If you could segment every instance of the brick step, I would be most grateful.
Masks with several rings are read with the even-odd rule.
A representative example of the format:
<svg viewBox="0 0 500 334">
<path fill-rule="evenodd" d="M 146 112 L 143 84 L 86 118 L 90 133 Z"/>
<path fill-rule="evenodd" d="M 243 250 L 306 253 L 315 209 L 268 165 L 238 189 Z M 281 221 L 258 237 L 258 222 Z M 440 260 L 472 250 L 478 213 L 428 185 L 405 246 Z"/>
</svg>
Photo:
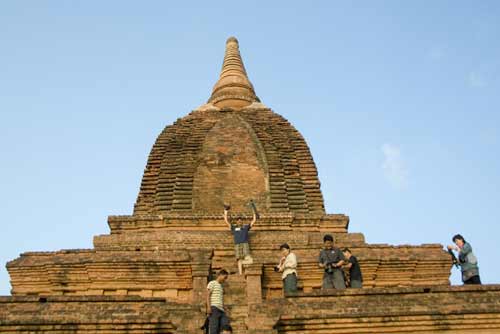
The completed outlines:
<svg viewBox="0 0 500 334">
<path fill-rule="evenodd" d="M 247 305 L 229 305 L 227 306 L 228 314 L 231 318 L 238 319 L 242 319 L 240 318 L 246 319 L 248 315 L 248 309 Z"/>
<path fill-rule="evenodd" d="M 227 310 L 228 314 L 234 334 L 245 334 L 248 332 L 247 328 L 248 310 L 248 306 L 245 304 L 234 304 L 232 305 L 227 305 Z"/>
<path fill-rule="evenodd" d="M 239 322 L 231 321 L 231 326 L 233 330 L 233 334 L 246 334 L 248 331 L 246 324 L 244 323 Z"/>
</svg>

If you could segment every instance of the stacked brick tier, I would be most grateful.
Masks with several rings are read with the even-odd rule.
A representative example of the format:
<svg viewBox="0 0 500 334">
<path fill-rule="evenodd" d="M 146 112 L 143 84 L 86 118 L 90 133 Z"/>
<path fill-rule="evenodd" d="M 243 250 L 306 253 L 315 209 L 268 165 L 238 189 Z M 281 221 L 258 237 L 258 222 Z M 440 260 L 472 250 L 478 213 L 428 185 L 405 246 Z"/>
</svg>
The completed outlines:
<svg viewBox="0 0 500 334">
<path fill-rule="evenodd" d="M 228 308 L 234 319 L 235 333 L 262 334 L 317 334 L 321 333 L 338 334 L 357 333 L 361 334 L 378 333 L 382 334 L 397 333 L 471 333 L 500 334 L 500 285 L 450 287 L 438 286 L 415 288 L 389 288 L 359 289 L 302 294 L 256 303 L 241 297 L 245 285 L 243 280 L 227 288 L 232 296 Z M 62 334 L 93 333 L 97 334 L 122 333 L 180 334 L 197 333 L 205 317 L 200 306 L 168 302 L 164 299 L 117 296 L 51 296 L 43 297 L 27 296 L 23 297 L 0 297 L 0 333 L 11 333 L 16 332 Z M 248 307 L 239 303 L 248 303 Z"/>
<path fill-rule="evenodd" d="M 211 271 L 224 268 L 235 271 L 234 248 L 231 234 L 219 219 L 220 229 L 208 231 L 185 228 L 194 222 L 181 221 L 182 230 L 176 230 L 171 227 L 162 229 L 155 226 L 140 231 L 121 229 L 119 233 L 94 237 L 95 249 L 37 253 L 26 253 L 16 260 L 9 262 L 7 266 L 11 277 L 14 295 L 39 294 L 89 295 L 108 295 L 112 294 L 167 297 L 180 302 L 191 302 L 203 290 Z M 371 245 L 366 243 L 362 234 L 346 232 L 347 217 L 339 215 L 334 218 L 340 232 L 333 233 L 338 247 L 349 247 L 358 258 L 363 271 L 366 287 L 410 286 L 447 284 L 451 265 L 449 256 L 440 245 L 405 246 Z M 317 290 L 321 287 L 322 270 L 317 266 L 317 257 L 322 245 L 323 228 L 321 218 L 315 223 L 306 224 L 302 219 L 297 224 L 309 226 L 310 230 L 296 230 L 292 228 L 294 221 L 286 223 L 259 222 L 250 234 L 252 253 L 255 263 L 262 267 L 262 292 L 265 299 L 281 297 L 281 277 L 272 270 L 279 258 L 277 247 L 282 243 L 289 242 L 299 259 L 299 288 L 305 292 Z M 327 226 L 334 224 L 330 221 Z M 276 230 L 269 230 L 271 226 Z"/>
<path fill-rule="evenodd" d="M 194 297 L 193 285 L 197 284 L 197 277 L 204 277 L 204 285 L 209 271 L 211 251 L 207 249 L 187 251 L 178 249 L 167 251 L 141 252 L 140 250 L 120 251 L 78 250 L 51 252 L 34 252 L 22 254 L 20 258 L 8 263 L 7 267 L 11 278 L 12 290 L 12 295 L 136 295 L 146 297 L 162 297 L 183 302 L 191 302 Z"/>
<path fill-rule="evenodd" d="M 337 246 L 350 248 L 360 261 L 364 275 L 366 287 L 413 286 L 424 285 L 449 284 L 449 276 L 451 265 L 448 253 L 444 252 L 441 245 L 435 244 L 416 246 L 405 245 L 401 246 L 392 246 L 384 244 L 367 244 L 361 233 L 349 233 L 333 232 Z M 303 291 L 311 291 L 320 288 L 322 271 L 317 265 L 319 251 L 322 247 L 322 239 L 324 232 L 320 227 L 315 230 L 305 230 L 285 229 L 285 224 L 275 231 L 267 228 L 274 225 L 259 222 L 250 233 L 250 241 L 254 262 L 263 265 L 263 274 L 262 289 L 265 297 L 281 296 L 281 276 L 273 272 L 273 268 L 279 259 L 278 246 L 285 242 L 289 243 L 299 258 L 299 284 Z M 160 249 L 166 251 L 176 249 L 180 243 L 184 249 L 197 249 L 207 247 L 214 252 L 211 262 L 212 269 L 226 268 L 234 265 L 234 253 L 232 236 L 223 223 L 221 229 L 212 231 L 158 230 L 147 233 L 143 230 L 141 234 L 133 233 L 124 233 L 98 236 L 94 237 L 94 245 L 99 251 L 132 250 L 139 247 L 144 250 Z"/>
<path fill-rule="evenodd" d="M 345 334 L 356 333 L 360 334 L 417 333 L 476 333 L 487 334 L 500 333 L 500 285 L 495 285 L 485 286 L 463 286 L 459 287 L 439 286 L 417 288 L 365 289 L 357 289 L 319 293 L 302 294 L 284 299 L 269 301 L 263 304 L 250 306 L 251 323 L 257 325 L 247 333 L 258 334 L 284 333 L 291 334 L 316 334 L 320 333 L 337 334 Z"/>
<path fill-rule="evenodd" d="M 0 297 L 0 333 L 33 333 L 56 334 L 123 334 L 190 334 L 200 332 L 199 328 L 205 317 L 198 306 L 168 302 L 163 298 L 148 298 L 113 296 L 92 297 L 88 296 L 77 297 L 59 296 L 36 297 L 32 296 L 24 297 Z"/>
<path fill-rule="evenodd" d="M 119 234 L 128 234 L 148 232 L 167 231 L 205 231 L 209 232 L 227 230 L 227 226 L 224 222 L 222 214 L 217 214 L 206 215 L 184 214 L 117 216 L 112 216 L 108 217 L 108 223 L 112 235 Z M 255 229 L 266 231 L 319 231 L 341 233 L 347 233 L 349 221 L 349 217 L 341 214 L 313 215 L 301 215 L 289 213 L 282 213 L 276 214 L 264 213 L 258 221 Z M 242 220 L 247 223 L 251 222 L 252 216 L 250 215 L 240 214 L 235 217 Z"/>
<path fill-rule="evenodd" d="M 253 180 L 262 184 L 260 193 L 255 191 L 253 183 L 234 185 L 238 196 L 247 200 L 254 198 L 262 212 L 324 213 L 324 204 L 316 167 L 306 142 L 300 134 L 286 119 L 266 108 L 252 106 L 239 111 L 223 110 L 217 108 L 199 109 L 178 120 L 172 125 L 166 127 L 158 137 L 150 153 L 133 215 L 145 215 L 166 214 L 172 212 L 192 212 L 219 213 L 224 200 L 232 201 L 235 208 L 239 211 L 245 210 L 243 202 L 237 198 L 232 198 L 222 193 L 228 185 L 224 181 L 234 170 L 242 174 L 237 178 L 243 182 L 261 173 L 261 180 Z M 207 194 L 199 191 L 221 188 L 221 192 L 213 195 L 220 200 L 199 207 L 195 204 L 208 199 Z M 205 180 L 207 174 L 216 176 L 219 172 L 220 178 Z M 208 140 L 207 138 L 222 138 L 229 135 L 226 141 Z M 209 168 L 209 173 L 199 173 L 202 167 Z M 234 161 L 239 162 L 238 169 L 230 165 Z M 247 147 L 252 147 L 251 152 L 240 152 Z M 232 147 L 228 148 L 228 142 L 232 140 Z M 246 171 L 240 166 L 249 166 Z"/>
</svg>

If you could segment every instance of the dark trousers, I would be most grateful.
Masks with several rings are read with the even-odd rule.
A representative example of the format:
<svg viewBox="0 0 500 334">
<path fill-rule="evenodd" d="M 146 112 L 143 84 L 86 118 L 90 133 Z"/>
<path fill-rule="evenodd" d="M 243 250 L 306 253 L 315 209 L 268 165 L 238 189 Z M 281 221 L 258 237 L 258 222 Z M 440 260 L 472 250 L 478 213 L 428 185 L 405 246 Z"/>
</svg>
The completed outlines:
<svg viewBox="0 0 500 334">
<path fill-rule="evenodd" d="M 229 324 L 229 320 L 224 311 L 221 310 L 214 306 L 211 306 L 211 313 L 209 317 L 209 334 L 219 334 L 221 331 L 223 326 L 227 325 Z"/>
<path fill-rule="evenodd" d="M 285 294 L 297 292 L 297 277 L 295 273 L 294 273 L 287 275 L 283 281 L 283 289 Z"/>
<path fill-rule="evenodd" d="M 362 281 L 360 280 L 351 280 L 350 283 L 350 287 L 353 288 L 362 288 Z"/>
<path fill-rule="evenodd" d="M 474 276 L 465 281 L 464 280 L 464 284 L 468 285 L 471 284 L 481 284 L 480 276 L 479 275 L 475 275 L 477 276 Z"/>
<path fill-rule="evenodd" d="M 322 288 L 322 290 L 329 289 L 344 289 L 346 288 L 344 275 L 342 270 L 338 269 L 334 269 L 332 274 L 325 273 L 323 277 Z"/>
</svg>

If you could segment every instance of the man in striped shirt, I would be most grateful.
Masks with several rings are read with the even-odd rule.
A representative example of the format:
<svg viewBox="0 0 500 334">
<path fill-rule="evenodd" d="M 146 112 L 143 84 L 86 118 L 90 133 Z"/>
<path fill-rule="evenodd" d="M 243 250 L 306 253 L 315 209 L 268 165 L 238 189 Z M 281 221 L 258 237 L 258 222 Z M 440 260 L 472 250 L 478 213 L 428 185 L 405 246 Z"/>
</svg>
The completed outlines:
<svg viewBox="0 0 500 334">
<path fill-rule="evenodd" d="M 225 313 L 223 300 L 224 294 L 223 283 L 227 280 L 229 273 L 223 269 L 218 272 L 216 279 L 208 283 L 207 290 L 207 313 L 209 316 L 209 334 L 219 334 L 222 328 L 229 325 L 229 320 Z"/>
</svg>

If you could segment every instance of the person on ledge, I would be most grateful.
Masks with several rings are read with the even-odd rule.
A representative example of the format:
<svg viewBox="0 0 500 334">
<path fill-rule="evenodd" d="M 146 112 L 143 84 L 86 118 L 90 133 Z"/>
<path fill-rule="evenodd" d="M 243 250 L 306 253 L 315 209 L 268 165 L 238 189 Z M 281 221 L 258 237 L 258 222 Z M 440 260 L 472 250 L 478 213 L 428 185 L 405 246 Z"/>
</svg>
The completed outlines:
<svg viewBox="0 0 500 334">
<path fill-rule="evenodd" d="M 458 251 L 458 264 L 461 268 L 462 280 L 464 284 L 481 284 L 479 273 L 478 262 L 473 252 L 471 246 L 460 234 L 456 234 L 458 235 L 453 236 L 452 240 L 456 245 L 448 245 L 448 250 L 454 251 Z"/>
<path fill-rule="evenodd" d="M 349 286 L 352 288 L 362 288 L 362 282 L 363 280 L 360 266 L 356 257 L 352 255 L 351 250 L 350 252 L 349 248 L 344 248 L 342 251 L 345 258 L 346 258 L 347 262 L 344 266 L 349 269 L 349 282 L 350 282 Z"/>
<path fill-rule="evenodd" d="M 207 287 L 207 300 L 206 302 L 208 319 L 209 323 L 209 334 L 219 334 L 222 328 L 229 325 L 229 320 L 225 313 L 223 300 L 224 298 L 224 292 L 223 283 L 228 279 L 229 273 L 223 269 L 218 272 L 217 277 L 215 280 L 210 281 Z"/>
<path fill-rule="evenodd" d="M 328 234 L 323 237 L 324 247 L 321 251 L 319 257 L 319 267 L 323 268 L 324 272 L 322 285 L 322 289 L 346 289 L 344 274 L 342 267 L 345 264 L 346 260 L 343 254 L 340 249 L 334 246 L 334 240 L 332 236 Z"/>
<path fill-rule="evenodd" d="M 289 293 L 293 293 L 297 291 L 297 259 L 295 254 L 291 252 L 290 247 L 286 242 L 280 246 L 280 250 L 282 257 L 278 265 L 275 270 L 282 273 L 283 289 L 285 295 Z"/>
<path fill-rule="evenodd" d="M 230 208 L 228 205 L 224 205 L 224 220 L 230 229 L 233 235 L 235 247 L 235 253 L 238 266 L 238 271 L 240 275 L 242 275 L 243 267 L 243 260 L 247 264 L 252 262 L 250 253 L 249 240 L 249 231 L 253 226 L 257 220 L 257 216 L 255 210 L 253 212 L 253 218 L 250 224 L 244 224 L 239 218 L 235 225 L 229 222 L 228 212 Z"/>
</svg>

